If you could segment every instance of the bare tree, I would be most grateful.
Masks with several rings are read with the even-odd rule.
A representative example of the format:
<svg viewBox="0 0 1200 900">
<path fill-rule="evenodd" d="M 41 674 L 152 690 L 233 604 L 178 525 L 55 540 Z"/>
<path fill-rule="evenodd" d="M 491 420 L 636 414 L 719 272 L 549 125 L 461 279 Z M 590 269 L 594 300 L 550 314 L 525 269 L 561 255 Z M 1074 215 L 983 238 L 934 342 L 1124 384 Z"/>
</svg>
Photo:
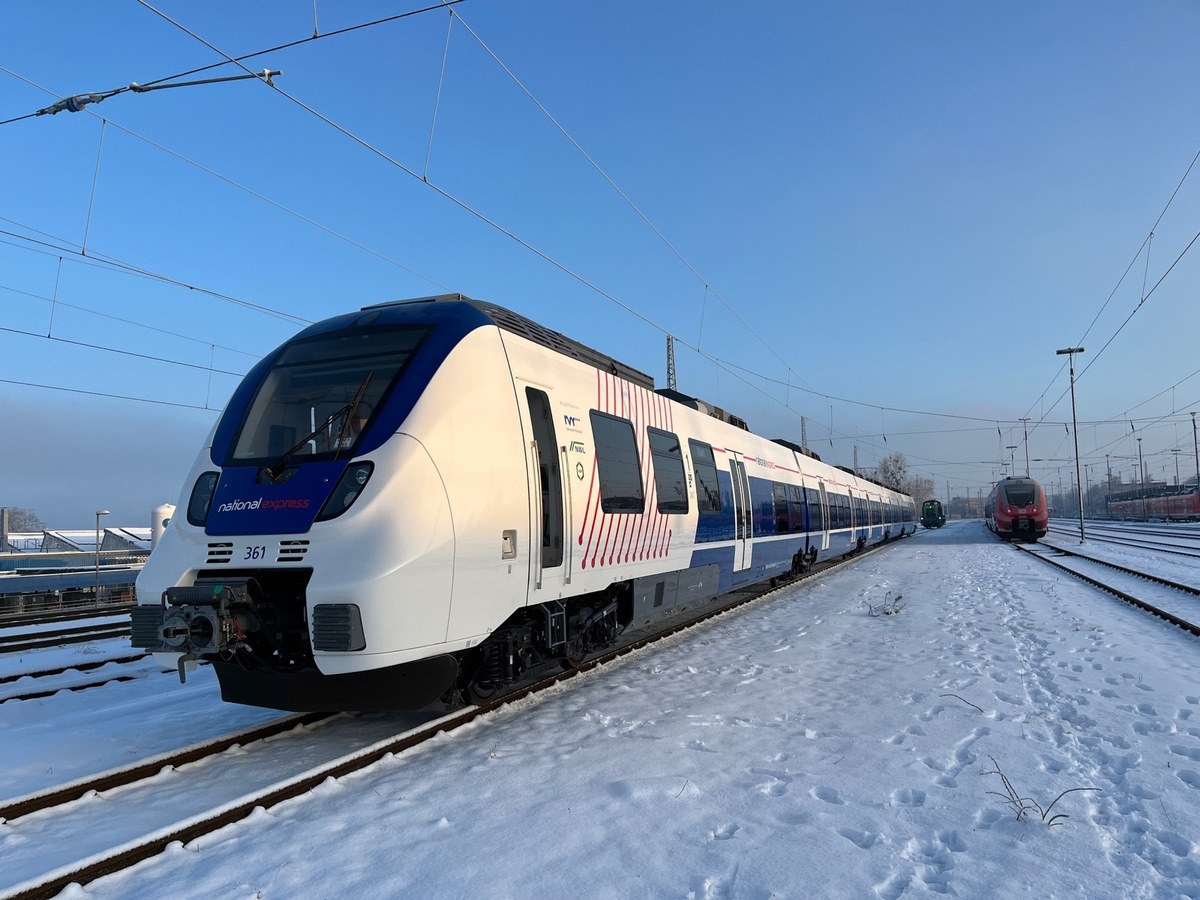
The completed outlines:
<svg viewBox="0 0 1200 900">
<path fill-rule="evenodd" d="M 33 510 L 19 507 L 8 507 L 9 519 L 9 528 L 11 532 L 40 532 L 45 530 L 47 526 L 36 514 Z"/>
<path fill-rule="evenodd" d="M 927 500 L 934 497 L 934 479 L 912 476 L 905 480 L 904 492 L 911 496 L 919 508 Z"/>
<path fill-rule="evenodd" d="M 910 495 L 919 507 L 926 500 L 934 496 L 934 479 L 909 474 L 905 456 L 898 452 L 893 452 L 882 459 L 875 471 L 875 480 L 890 488 Z"/>
<path fill-rule="evenodd" d="M 876 469 L 876 480 L 885 486 L 898 491 L 903 491 L 905 483 L 908 477 L 907 470 L 907 461 L 903 454 L 897 452 L 893 452 L 882 459 Z"/>
</svg>

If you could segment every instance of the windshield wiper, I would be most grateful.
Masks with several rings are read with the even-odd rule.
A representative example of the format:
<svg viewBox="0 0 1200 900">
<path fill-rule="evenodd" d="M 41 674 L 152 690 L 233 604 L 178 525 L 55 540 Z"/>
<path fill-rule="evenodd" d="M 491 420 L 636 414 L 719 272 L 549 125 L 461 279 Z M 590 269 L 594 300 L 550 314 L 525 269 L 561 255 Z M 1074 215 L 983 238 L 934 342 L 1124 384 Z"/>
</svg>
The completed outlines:
<svg viewBox="0 0 1200 900">
<path fill-rule="evenodd" d="M 334 459 L 336 459 L 340 450 L 347 446 L 352 426 L 357 420 L 357 410 L 362 401 L 373 375 L 373 371 L 369 371 L 353 399 L 346 409 L 346 415 L 335 446 Z"/>
<path fill-rule="evenodd" d="M 333 423 L 340 416 L 345 416 L 335 450 L 334 459 L 349 434 L 351 424 L 374 373 L 369 371 L 353 400 L 336 410 L 312 431 L 285 452 L 274 462 L 262 469 L 273 482 L 278 480 L 293 455 Z"/>
</svg>

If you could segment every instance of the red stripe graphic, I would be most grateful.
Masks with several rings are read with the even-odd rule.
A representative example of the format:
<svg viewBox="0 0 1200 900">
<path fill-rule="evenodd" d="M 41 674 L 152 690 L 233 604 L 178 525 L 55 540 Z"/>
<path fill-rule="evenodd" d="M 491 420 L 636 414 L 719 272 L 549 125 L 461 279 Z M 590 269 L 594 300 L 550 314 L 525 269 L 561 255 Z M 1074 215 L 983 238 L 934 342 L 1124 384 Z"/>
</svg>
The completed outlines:
<svg viewBox="0 0 1200 900">
<path fill-rule="evenodd" d="M 657 489 L 647 426 L 669 431 L 673 430 L 671 405 L 665 398 L 607 373 L 597 372 L 596 403 L 598 411 L 628 419 L 633 423 L 639 455 L 640 472 L 645 501 L 642 514 L 607 514 L 602 511 L 597 463 L 593 456 L 592 471 L 577 542 L 583 548 L 581 568 L 593 568 L 663 557 L 669 553 L 672 534 L 669 518 L 657 510 Z"/>
</svg>

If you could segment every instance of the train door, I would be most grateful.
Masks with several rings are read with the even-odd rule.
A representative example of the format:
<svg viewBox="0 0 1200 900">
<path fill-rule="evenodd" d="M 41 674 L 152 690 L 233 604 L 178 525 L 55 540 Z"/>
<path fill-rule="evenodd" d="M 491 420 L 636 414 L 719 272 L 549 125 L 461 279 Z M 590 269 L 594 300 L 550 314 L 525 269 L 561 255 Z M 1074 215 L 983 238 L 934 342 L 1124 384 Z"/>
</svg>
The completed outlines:
<svg viewBox="0 0 1200 900">
<path fill-rule="evenodd" d="M 752 556 L 751 542 L 752 532 L 752 507 L 747 474 L 744 463 L 738 454 L 730 451 L 731 458 L 729 463 L 732 480 L 732 492 L 734 504 L 735 542 L 734 572 L 742 571 L 750 567 Z"/>
<path fill-rule="evenodd" d="M 830 544 L 830 513 L 828 499 L 824 482 L 820 480 L 819 485 L 819 502 L 821 513 L 821 529 L 817 537 L 819 551 L 828 551 Z"/>
<path fill-rule="evenodd" d="M 530 598 L 533 603 L 561 596 L 563 586 L 570 583 L 570 542 L 565 539 L 567 519 L 562 460 L 565 456 L 565 448 L 560 448 L 556 440 L 554 419 L 549 399 L 545 392 L 532 386 L 525 386 L 525 396 L 532 438 L 526 452 L 529 471 L 531 514 L 530 552 L 531 584 Z"/>
<path fill-rule="evenodd" d="M 863 537 L 861 530 L 864 524 L 862 515 L 857 498 L 852 489 L 848 489 L 849 514 L 850 540 L 852 546 L 857 544 Z"/>
</svg>

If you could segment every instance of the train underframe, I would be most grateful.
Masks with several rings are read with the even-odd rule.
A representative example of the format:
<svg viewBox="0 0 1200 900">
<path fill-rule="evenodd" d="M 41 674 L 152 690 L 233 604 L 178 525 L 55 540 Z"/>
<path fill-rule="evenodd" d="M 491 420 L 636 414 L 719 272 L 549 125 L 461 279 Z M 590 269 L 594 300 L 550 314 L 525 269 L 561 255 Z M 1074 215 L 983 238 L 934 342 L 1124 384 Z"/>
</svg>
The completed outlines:
<svg viewBox="0 0 1200 900">
<path fill-rule="evenodd" d="M 317 667 L 312 649 L 364 650 L 366 642 L 353 605 L 317 606 L 311 623 L 306 613 L 305 588 L 311 572 L 304 570 L 201 571 L 192 586 L 168 589 L 161 605 L 134 607 L 132 644 L 155 652 L 182 653 L 178 663 L 181 681 L 200 659 L 214 665 L 224 701 L 296 711 L 418 709 L 437 704 L 480 703 L 524 682 L 582 664 L 591 655 L 614 645 L 629 626 L 645 627 L 711 600 L 718 592 L 721 571 L 715 564 L 613 583 L 601 592 L 519 608 L 478 647 L 396 666 L 345 674 L 325 675 Z M 795 555 L 790 570 L 770 580 L 774 583 L 792 579 L 813 566 L 814 553 Z"/>
</svg>

